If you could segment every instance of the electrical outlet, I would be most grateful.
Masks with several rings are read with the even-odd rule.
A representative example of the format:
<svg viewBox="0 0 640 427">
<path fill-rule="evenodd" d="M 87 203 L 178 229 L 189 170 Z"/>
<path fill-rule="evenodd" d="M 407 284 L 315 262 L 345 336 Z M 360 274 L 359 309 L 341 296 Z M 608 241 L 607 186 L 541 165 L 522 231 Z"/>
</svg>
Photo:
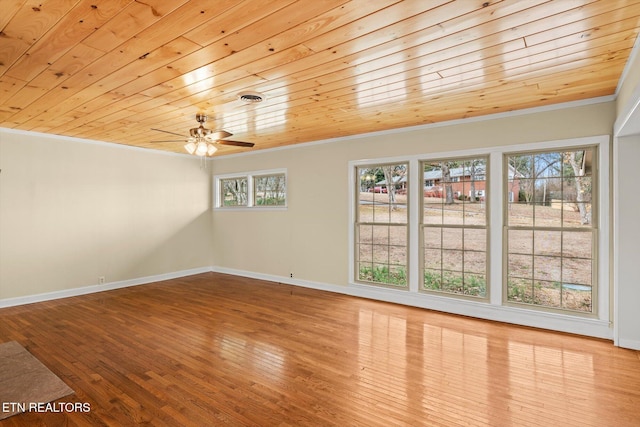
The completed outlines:
<svg viewBox="0 0 640 427">
<path fill-rule="evenodd" d="M 105 276 L 99 276 L 98 281 L 99 279 L 99 284 L 105 284 Z"/>
<path fill-rule="evenodd" d="M 293 278 L 293 273 L 290 273 L 290 278 Z"/>
</svg>

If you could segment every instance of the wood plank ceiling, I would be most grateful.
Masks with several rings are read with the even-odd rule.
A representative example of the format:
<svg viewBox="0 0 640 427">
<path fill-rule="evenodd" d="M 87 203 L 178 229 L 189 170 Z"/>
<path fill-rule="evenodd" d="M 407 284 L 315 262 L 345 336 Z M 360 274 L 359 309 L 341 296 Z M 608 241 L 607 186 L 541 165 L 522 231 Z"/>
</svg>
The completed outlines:
<svg viewBox="0 0 640 427">
<path fill-rule="evenodd" d="M 198 112 L 210 116 L 206 126 L 231 132 L 234 140 L 256 143 L 254 149 L 220 146 L 220 155 L 565 102 L 613 94 L 640 29 L 640 0 L 457 0 L 201 0 L 0 0 L 0 127 L 35 131 L 184 153 L 183 142 L 151 143 L 171 136 L 150 129 L 155 127 L 187 136 Z M 237 94 L 254 90 L 266 96 L 262 103 L 243 103 Z"/>
</svg>

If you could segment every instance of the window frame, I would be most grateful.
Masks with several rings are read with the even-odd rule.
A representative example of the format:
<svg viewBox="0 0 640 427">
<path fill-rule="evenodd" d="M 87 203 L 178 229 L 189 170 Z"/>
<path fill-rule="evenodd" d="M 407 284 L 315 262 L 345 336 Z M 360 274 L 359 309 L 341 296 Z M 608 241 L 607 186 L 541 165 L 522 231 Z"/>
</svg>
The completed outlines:
<svg viewBox="0 0 640 427">
<path fill-rule="evenodd" d="M 443 222 L 439 224 L 426 223 L 424 213 L 425 209 L 424 194 L 420 198 L 420 209 L 418 227 L 419 233 L 419 277 L 418 288 L 419 292 L 447 297 L 460 298 L 488 302 L 490 298 L 490 285 L 491 281 L 490 268 L 490 222 L 491 196 L 489 175 L 491 171 L 491 162 L 489 153 L 464 156 L 455 156 L 424 158 L 419 161 L 419 171 L 421 178 L 421 191 L 424 191 L 424 181 L 423 177 L 425 165 L 429 163 L 476 160 L 482 158 L 485 162 L 485 166 L 481 181 L 485 183 L 482 192 L 485 205 L 484 225 L 470 224 L 447 224 Z M 438 229 L 460 229 L 463 235 L 465 229 L 484 230 L 485 238 L 484 252 L 485 256 L 484 265 L 485 291 L 483 296 L 478 296 L 425 288 L 424 278 L 425 274 L 425 246 L 424 235 L 427 228 Z M 451 183 L 465 183 L 468 181 L 451 179 Z M 460 273 L 464 275 L 464 266 Z M 463 256 L 464 261 L 464 249 L 461 249 Z M 444 250 L 442 244 L 440 250 Z M 442 272 L 446 271 L 442 266 Z"/>
<path fill-rule="evenodd" d="M 509 157 L 521 155 L 529 155 L 534 156 L 538 154 L 558 152 L 567 152 L 579 150 L 593 150 L 592 169 L 590 176 L 592 180 L 591 209 L 591 227 L 567 227 L 561 221 L 560 226 L 542 226 L 536 225 L 535 216 L 535 199 L 533 203 L 534 209 L 534 216 L 532 220 L 532 225 L 509 225 L 509 203 L 515 203 L 510 200 L 511 196 L 509 191 L 502 191 L 503 205 L 502 215 L 503 223 L 502 295 L 503 305 L 513 307 L 523 307 L 532 310 L 557 313 L 566 315 L 593 318 L 597 318 L 600 307 L 599 298 L 600 278 L 598 274 L 601 254 L 599 242 L 602 231 L 599 226 L 601 205 L 600 198 L 601 179 L 600 172 L 600 151 L 598 145 L 594 144 L 564 146 L 560 145 L 552 147 L 532 150 L 503 151 L 503 188 L 508 189 L 509 185 Z M 558 232 L 561 236 L 564 232 L 591 233 L 591 252 L 590 257 L 591 265 L 591 311 L 582 311 L 548 305 L 520 302 L 509 300 L 509 255 L 511 254 L 509 246 L 509 231 Z M 568 258 L 561 253 L 560 257 L 560 269 L 563 270 L 563 259 Z M 564 219 L 564 207 L 561 206 L 560 215 Z M 535 282 L 535 272 L 532 271 L 532 281 Z M 535 245 L 535 236 L 530 244 Z M 560 289 L 562 305 L 562 283 Z M 535 258 L 535 251 L 530 255 Z M 537 180 L 542 178 L 532 178 Z"/>
<path fill-rule="evenodd" d="M 352 223 L 353 229 L 351 236 L 353 240 L 353 261 L 351 264 L 352 271 L 351 278 L 352 282 L 368 286 L 379 287 L 405 291 L 409 290 L 409 272 L 411 268 L 411 264 L 409 255 L 410 225 L 410 215 L 409 215 L 411 203 L 410 190 L 411 184 L 409 180 L 411 168 L 409 161 L 383 161 L 381 162 L 371 162 L 354 165 L 353 170 L 354 179 L 352 189 L 355 195 L 352 205 L 354 214 Z M 384 223 L 368 222 L 360 223 L 360 200 L 359 195 L 362 184 L 358 170 L 382 167 L 391 165 L 405 165 L 406 169 L 406 191 L 407 203 L 406 222 L 402 223 L 398 223 L 388 222 Z M 360 231 L 360 226 L 368 226 L 366 225 L 374 226 L 405 227 L 405 233 L 406 250 L 405 261 L 405 271 L 406 283 L 403 285 L 398 285 L 387 282 L 379 282 L 363 280 L 359 279 L 360 271 L 360 260 L 359 255 L 360 245 L 359 241 Z M 374 191 L 371 193 L 375 195 L 375 183 L 373 184 Z M 372 267 L 375 264 L 372 259 Z"/>
<path fill-rule="evenodd" d="M 610 280 L 611 260 L 607 255 L 610 251 L 612 226 L 610 216 L 610 208 L 613 202 L 610 192 L 611 149 L 610 145 L 611 137 L 605 133 L 587 136 L 552 140 L 537 140 L 506 145 L 504 140 L 493 140 L 497 145 L 483 147 L 434 152 L 417 151 L 413 153 L 394 156 L 370 157 L 348 161 L 346 175 L 348 183 L 348 284 L 346 292 L 355 295 L 430 309 L 535 327 L 604 338 L 611 338 L 611 293 L 614 287 Z M 355 166 L 370 164 L 393 163 L 409 163 L 410 171 L 408 181 L 413 184 L 419 180 L 420 161 L 434 158 L 471 157 L 489 155 L 488 193 L 491 198 L 488 214 L 489 269 L 487 273 L 491 283 L 487 285 L 489 300 L 470 299 L 446 295 L 419 292 L 420 245 L 419 241 L 420 203 L 412 203 L 409 214 L 409 237 L 408 272 L 409 292 L 355 282 L 355 246 L 354 241 L 355 201 L 358 196 L 356 185 Z M 592 175 L 600 190 L 597 202 L 598 216 L 598 234 L 596 243 L 599 256 L 594 261 L 597 266 L 597 301 L 593 300 L 594 315 L 574 312 L 543 311 L 527 307 L 506 304 L 503 300 L 503 250 L 504 246 L 503 197 L 503 161 L 505 152 L 549 151 L 595 145 L 600 168 Z M 413 185 L 409 195 L 412 201 L 420 197 L 420 189 Z"/>
<path fill-rule="evenodd" d="M 239 208 L 246 207 L 249 202 L 249 178 L 243 175 L 242 176 L 221 178 L 219 180 L 219 189 L 220 207 L 227 209 L 228 208 Z M 224 184 L 225 181 L 238 181 L 242 180 L 246 181 L 245 186 L 246 184 L 246 191 L 244 192 L 247 203 L 243 204 L 225 205 L 225 199 L 226 194 L 223 194 Z"/>
<path fill-rule="evenodd" d="M 213 178 L 213 206 L 214 210 L 222 210 L 226 211 L 241 210 L 266 210 L 270 211 L 277 210 L 288 210 L 288 176 L 286 168 L 275 169 L 263 170 L 225 174 L 215 175 Z M 255 178 L 261 178 L 280 175 L 284 176 L 284 205 L 262 205 L 256 204 L 254 187 L 255 185 Z M 222 194 L 223 186 L 223 181 L 227 180 L 247 178 L 247 205 L 224 206 L 224 195 Z"/>
<path fill-rule="evenodd" d="M 275 208 L 286 207 L 287 199 L 287 182 L 286 175 L 283 171 L 278 173 L 258 174 L 251 174 L 252 188 L 252 202 L 254 207 L 269 208 L 267 209 Z M 258 203 L 259 199 L 257 193 L 258 189 L 256 184 L 256 180 L 261 179 L 267 179 L 271 177 L 283 177 L 284 183 L 283 191 L 284 197 L 284 203 L 280 204 L 268 204 Z M 264 199 L 264 196 L 261 198 Z"/>
</svg>

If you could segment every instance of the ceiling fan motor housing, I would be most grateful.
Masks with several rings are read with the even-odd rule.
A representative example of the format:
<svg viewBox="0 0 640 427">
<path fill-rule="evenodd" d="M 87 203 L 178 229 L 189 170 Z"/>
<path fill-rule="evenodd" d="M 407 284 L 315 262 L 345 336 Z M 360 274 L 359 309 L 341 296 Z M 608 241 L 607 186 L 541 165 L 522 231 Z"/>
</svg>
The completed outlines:
<svg viewBox="0 0 640 427">
<path fill-rule="evenodd" d="M 190 136 L 196 138 L 200 137 L 204 137 L 212 133 L 211 129 L 204 128 L 201 124 L 198 128 L 191 128 L 190 131 Z"/>
</svg>

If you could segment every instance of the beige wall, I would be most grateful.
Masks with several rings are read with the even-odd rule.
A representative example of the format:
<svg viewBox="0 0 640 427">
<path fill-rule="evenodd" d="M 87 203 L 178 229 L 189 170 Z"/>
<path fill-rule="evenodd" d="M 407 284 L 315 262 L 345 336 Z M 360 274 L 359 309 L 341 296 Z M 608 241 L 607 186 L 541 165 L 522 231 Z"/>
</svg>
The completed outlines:
<svg viewBox="0 0 640 427">
<path fill-rule="evenodd" d="M 213 266 L 222 268 L 286 277 L 292 272 L 295 279 L 342 286 L 348 283 L 348 258 L 349 197 L 348 162 L 353 160 L 419 154 L 427 154 L 447 151 L 610 134 L 615 116 L 615 106 L 612 102 L 490 120 L 457 123 L 452 125 L 362 137 L 324 144 L 310 144 L 291 149 L 260 152 L 233 157 L 216 158 L 213 162 L 214 175 L 277 168 L 288 168 L 288 210 L 275 212 L 255 211 L 213 211 Z"/>
<path fill-rule="evenodd" d="M 209 266 L 211 246 L 210 234 L 210 189 L 209 170 L 201 167 L 199 159 L 130 148 L 0 130 L 0 300 L 96 285 L 101 275 L 109 283 Z"/>
<path fill-rule="evenodd" d="M 616 101 L 617 114 L 620 115 L 627 114 L 632 106 L 632 104 L 638 100 L 634 97 L 638 96 L 637 89 L 640 85 L 640 49 L 637 45 L 635 48 L 635 54 L 630 58 L 631 62 L 626 65 L 626 75 L 623 83 L 619 89 L 618 95 Z M 640 44 L 640 38 L 635 41 Z"/>
<path fill-rule="evenodd" d="M 640 209 L 640 201 L 637 196 L 637 180 L 628 178 L 618 171 L 631 171 L 638 167 L 638 159 L 640 159 L 640 135 L 629 136 L 616 140 L 616 164 L 615 173 L 618 173 L 616 202 L 617 206 L 616 225 L 616 244 L 617 264 L 616 277 L 618 289 L 617 294 L 616 320 L 618 325 L 618 341 L 619 345 L 640 350 L 640 323 L 639 319 L 640 289 L 640 281 L 638 277 L 638 245 L 640 237 L 640 225 L 638 221 L 638 213 Z"/>
<path fill-rule="evenodd" d="M 640 70 L 640 39 L 637 39 L 634 51 L 635 55 L 627 66 L 625 80 L 620 88 L 616 102 L 617 107 L 616 136 L 625 135 L 614 140 L 614 163 L 613 174 L 616 187 L 614 194 L 615 201 L 614 214 L 615 234 L 614 232 L 615 252 L 614 276 L 616 285 L 614 321 L 617 327 L 615 339 L 619 346 L 640 350 L 640 324 L 638 306 L 640 299 L 640 283 L 637 272 L 637 250 L 640 233 L 637 217 L 640 204 L 637 197 L 636 179 L 630 174 L 637 166 L 640 155 Z"/>
</svg>

